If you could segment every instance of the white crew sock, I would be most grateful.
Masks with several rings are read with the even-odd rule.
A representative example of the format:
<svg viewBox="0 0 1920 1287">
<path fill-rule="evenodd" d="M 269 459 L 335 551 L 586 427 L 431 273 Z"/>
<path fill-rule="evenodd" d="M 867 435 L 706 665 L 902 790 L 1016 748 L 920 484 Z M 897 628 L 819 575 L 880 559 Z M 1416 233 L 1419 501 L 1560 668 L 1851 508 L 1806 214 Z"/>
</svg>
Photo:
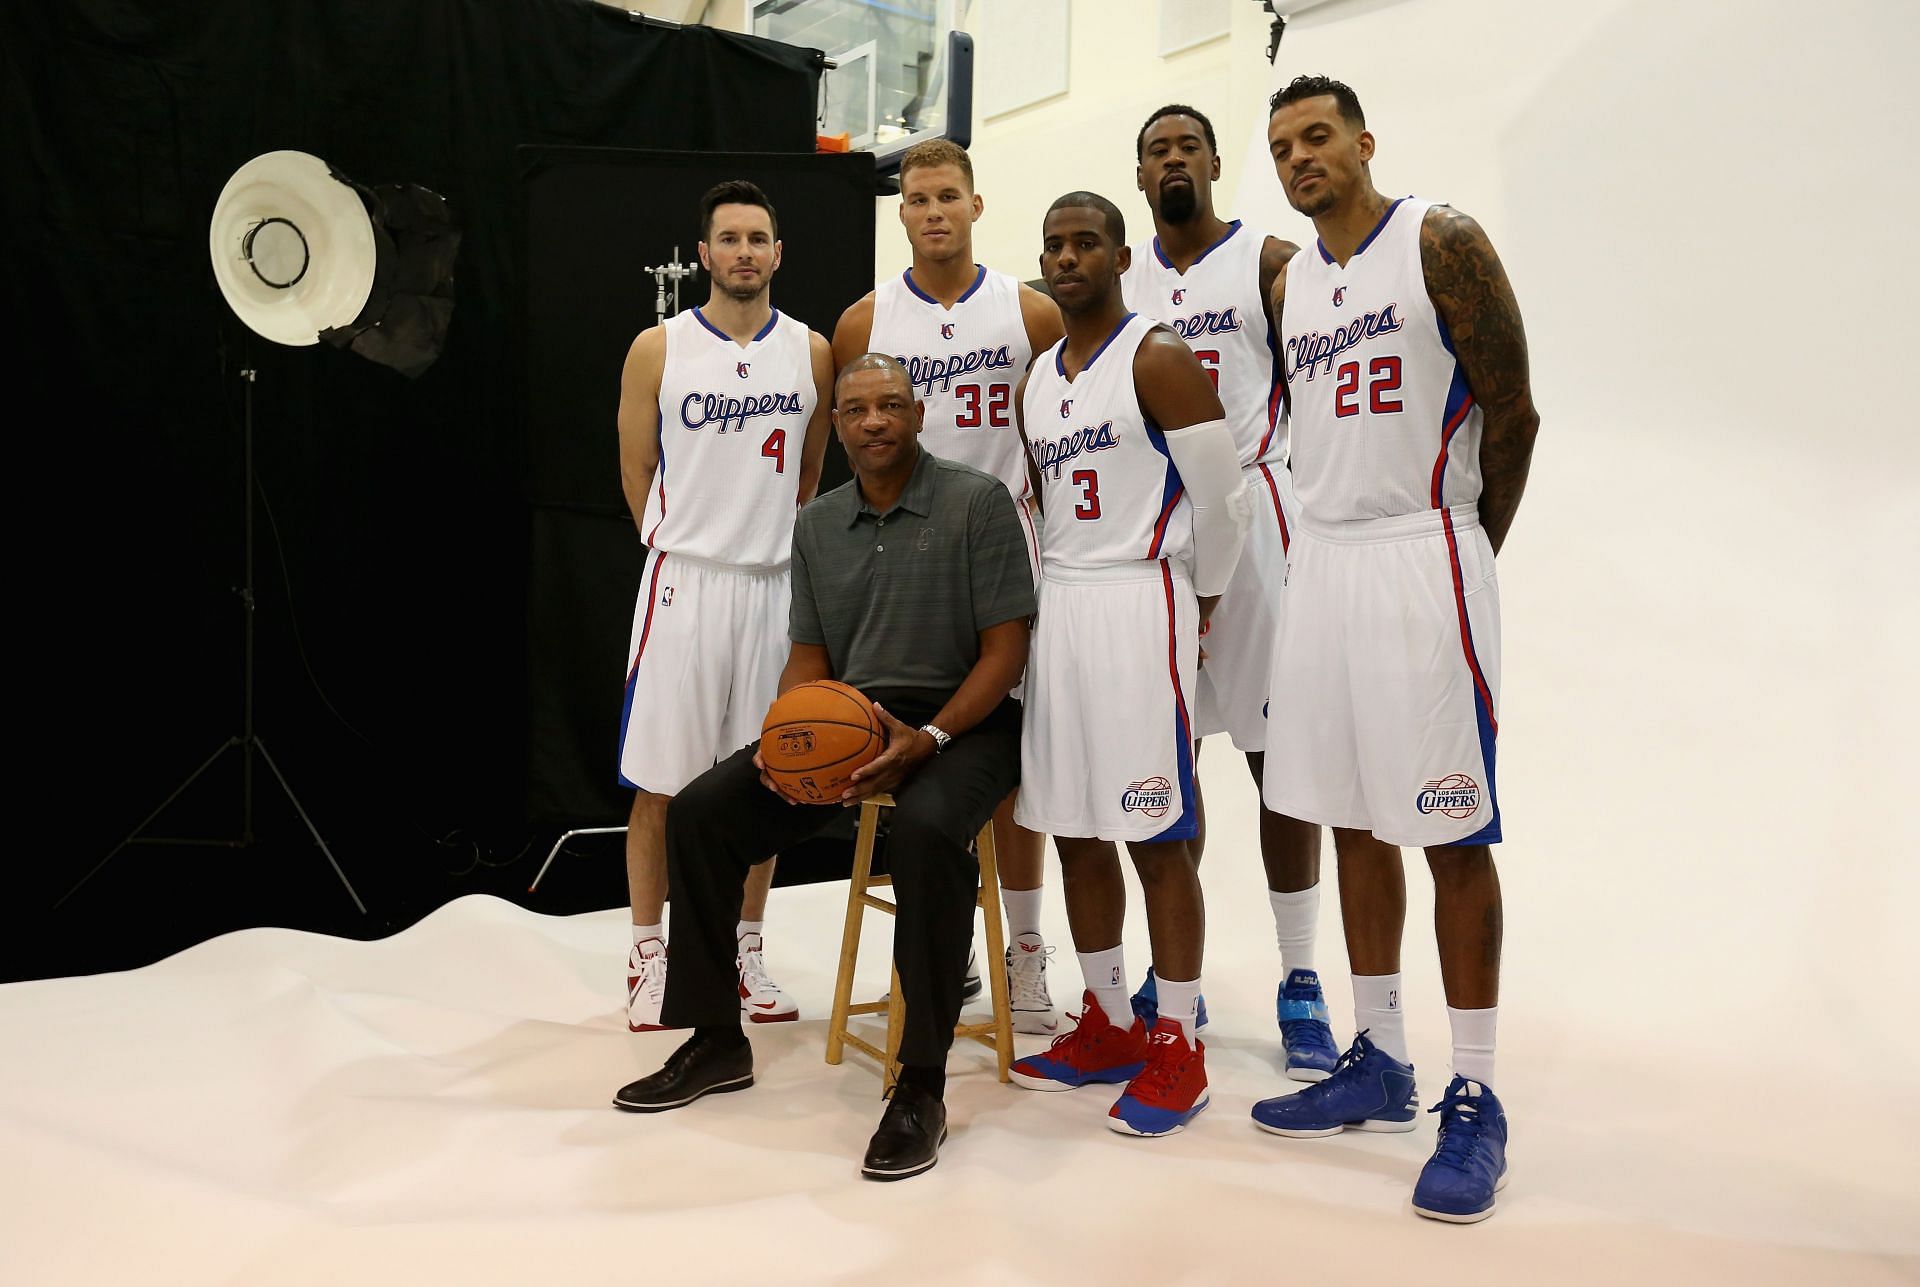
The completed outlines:
<svg viewBox="0 0 1920 1287">
<path fill-rule="evenodd" d="M 1077 953 L 1087 990 L 1091 992 L 1110 1022 L 1122 1028 L 1130 1027 L 1134 1020 L 1125 976 L 1124 945 L 1093 953 Z"/>
<path fill-rule="evenodd" d="M 740 920 L 737 924 L 736 936 L 737 940 L 744 940 L 749 934 L 758 935 L 763 935 L 764 921 L 756 921 Z"/>
<path fill-rule="evenodd" d="M 1189 981 L 1174 981 L 1156 971 L 1156 988 L 1159 1016 L 1177 1021 L 1190 1047 L 1196 1046 L 1195 1034 L 1201 986 L 1199 978 Z"/>
<path fill-rule="evenodd" d="M 1320 901 L 1320 890 L 1317 884 L 1307 889 L 1295 892 L 1269 891 L 1269 899 L 1275 925 L 1277 943 L 1281 954 L 1283 977 L 1296 969 L 1314 970 L 1314 953 Z"/>
<path fill-rule="evenodd" d="M 1376 976 L 1352 975 L 1352 984 L 1355 1003 L 1355 1032 L 1366 1032 L 1371 1042 L 1400 1063 L 1411 1063 L 1407 1048 L 1401 999 L 1402 975 L 1397 973 Z"/>
<path fill-rule="evenodd" d="M 1007 937 L 1009 941 L 1025 935 L 1040 937 L 1040 919 L 1043 890 L 1039 888 L 1028 890 L 1015 890 L 1002 887 L 1002 894 L 1007 923 Z"/>
<path fill-rule="evenodd" d="M 636 924 L 632 926 L 633 945 L 637 946 L 650 939 L 660 939 L 663 950 L 665 945 L 665 924 L 640 925 Z"/>
<path fill-rule="evenodd" d="M 1497 1006 L 1480 1009 L 1458 1009 L 1448 1006 L 1447 1010 L 1452 1034 L 1452 1070 L 1455 1075 L 1490 1086 L 1493 1080 L 1497 1018 Z"/>
</svg>

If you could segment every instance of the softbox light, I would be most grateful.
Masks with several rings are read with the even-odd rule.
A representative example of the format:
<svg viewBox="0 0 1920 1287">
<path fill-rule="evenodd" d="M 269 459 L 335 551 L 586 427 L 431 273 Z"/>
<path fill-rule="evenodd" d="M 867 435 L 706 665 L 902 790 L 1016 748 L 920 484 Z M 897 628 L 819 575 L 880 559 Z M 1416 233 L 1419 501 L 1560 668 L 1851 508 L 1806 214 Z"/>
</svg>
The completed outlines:
<svg viewBox="0 0 1920 1287">
<path fill-rule="evenodd" d="M 210 251 L 215 277 L 229 306 L 253 331 L 280 344 L 311 345 L 324 340 L 412 377 L 424 372 L 442 351 L 453 306 L 453 269 L 460 238 L 445 199 L 418 184 L 363 187 L 311 154 L 289 150 L 266 153 L 243 165 L 224 186 L 210 224 Z"/>
</svg>

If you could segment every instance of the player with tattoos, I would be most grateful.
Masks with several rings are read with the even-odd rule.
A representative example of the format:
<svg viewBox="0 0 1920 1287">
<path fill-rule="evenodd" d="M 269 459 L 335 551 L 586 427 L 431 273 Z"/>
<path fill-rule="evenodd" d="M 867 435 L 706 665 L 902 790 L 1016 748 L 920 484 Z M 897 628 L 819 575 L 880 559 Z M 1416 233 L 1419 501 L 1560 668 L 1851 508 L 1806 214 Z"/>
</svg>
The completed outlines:
<svg viewBox="0 0 1920 1287">
<path fill-rule="evenodd" d="M 1303 515 L 1292 546 L 1272 691 L 1290 694 L 1292 719 L 1270 725 L 1262 795 L 1282 815 L 1333 826 L 1359 1033 L 1329 1080 L 1254 1107 L 1255 1122 L 1277 1134 L 1311 1138 L 1345 1130 L 1412 1131 L 1418 1108 L 1400 1005 L 1400 952 L 1406 900 L 1400 845 L 1423 847 L 1435 885 L 1435 929 L 1453 1038 L 1452 1077 L 1439 1104 L 1439 1142 L 1413 1190 L 1413 1209 L 1430 1218 L 1467 1224 L 1488 1217 L 1506 1174 L 1507 1117 L 1492 1089 L 1502 903 L 1490 846 L 1502 838 L 1495 774 L 1500 648 L 1496 563 L 1523 491 L 1539 421 L 1530 392 L 1526 343 L 1515 296 L 1487 236 L 1473 219 L 1440 204 L 1381 196 L 1369 173 L 1376 146 L 1352 89 L 1325 77 L 1299 77 L 1270 100 L 1269 150 L 1291 206 L 1313 219 L 1319 240 L 1288 263 L 1270 298 L 1291 414 L 1293 479 Z"/>
</svg>

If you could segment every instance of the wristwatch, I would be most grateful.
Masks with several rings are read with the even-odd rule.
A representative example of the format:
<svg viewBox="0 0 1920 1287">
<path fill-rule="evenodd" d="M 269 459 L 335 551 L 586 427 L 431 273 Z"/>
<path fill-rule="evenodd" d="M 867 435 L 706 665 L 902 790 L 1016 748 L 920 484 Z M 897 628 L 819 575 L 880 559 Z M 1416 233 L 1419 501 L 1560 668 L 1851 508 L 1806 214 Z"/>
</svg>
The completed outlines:
<svg viewBox="0 0 1920 1287">
<path fill-rule="evenodd" d="M 922 726 L 920 731 L 929 735 L 935 743 L 937 754 L 946 750 L 952 740 L 950 735 L 933 724 L 929 723 Z"/>
</svg>

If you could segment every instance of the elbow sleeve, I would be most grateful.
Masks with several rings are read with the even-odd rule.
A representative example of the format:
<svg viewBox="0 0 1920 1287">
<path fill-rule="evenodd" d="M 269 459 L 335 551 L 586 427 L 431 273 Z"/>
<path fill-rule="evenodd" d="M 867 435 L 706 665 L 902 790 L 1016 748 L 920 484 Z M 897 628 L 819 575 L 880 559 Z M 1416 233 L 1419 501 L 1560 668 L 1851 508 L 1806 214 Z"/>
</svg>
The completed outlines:
<svg viewBox="0 0 1920 1287">
<path fill-rule="evenodd" d="M 1224 419 L 1167 432 L 1164 440 L 1192 507 L 1195 550 L 1193 576 L 1196 595 L 1207 598 L 1224 592 L 1238 560 L 1251 519 L 1251 506 L 1245 491 L 1234 439 Z"/>
</svg>

